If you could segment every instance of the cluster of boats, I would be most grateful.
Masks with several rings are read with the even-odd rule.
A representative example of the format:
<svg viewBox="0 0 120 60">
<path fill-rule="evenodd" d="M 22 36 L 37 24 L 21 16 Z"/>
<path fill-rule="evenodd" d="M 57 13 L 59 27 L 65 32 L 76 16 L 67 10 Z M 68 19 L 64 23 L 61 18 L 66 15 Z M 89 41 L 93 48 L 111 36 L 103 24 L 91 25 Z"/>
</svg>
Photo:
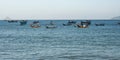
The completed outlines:
<svg viewBox="0 0 120 60">
<path fill-rule="evenodd" d="M 86 21 L 81 21 L 81 22 L 77 24 L 77 22 L 75 21 L 70 20 L 66 23 L 63 23 L 63 26 L 74 26 L 80 28 L 87 28 L 91 23 L 92 22 L 88 20 Z M 21 20 L 19 21 L 15 20 L 11 20 L 7 22 L 12 23 L 19 22 L 21 27 L 22 26 L 23 26 L 27 24 L 27 20 Z M 41 27 L 40 22 L 38 21 L 33 21 L 30 25 L 30 27 L 34 28 L 38 28 Z M 49 28 L 47 29 L 52 28 L 57 28 L 56 24 L 53 23 L 53 21 L 50 21 L 50 23 L 46 24 L 46 28 Z"/>
<path fill-rule="evenodd" d="M 64 22 L 63 26 L 75 26 L 79 28 L 87 28 L 90 24 L 89 23 L 91 22 L 86 21 L 88 22 L 81 22 L 80 24 L 76 24 L 76 22 L 74 21 L 69 21 L 65 24 Z M 46 24 L 46 28 L 48 29 L 53 28 L 57 28 L 56 24 L 52 23 L 54 22 L 52 21 L 51 20 L 49 24 Z M 39 28 L 40 26 L 40 25 L 39 21 L 35 21 L 31 24 L 29 25 L 33 28 Z"/>
<path fill-rule="evenodd" d="M 91 25 L 91 21 L 89 20 L 82 21 L 79 23 L 75 22 L 77 21 L 70 20 L 66 23 L 63 23 L 63 26 L 74 26 L 80 28 L 87 28 Z M 38 28 L 41 27 L 40 22 L 38 21 L 33 21 L 30 25 L 30 27 L 34 28 Z M 54 23 L 52 22 L 54 21 L 50 21 L 48 25 L 47 23 L 46 26 L 47 29 L 52 28 L 57 28 L 56 24 Z M 21 26 L 23 26 L 27 24 L 27 20 L 20 20 L 19 22 Z M 106 26 L 104 25 L 106 24 L 102 23 L 97 24 L 96 22 L 95 26 Z M 10 23 L 14 23 L 19 21 L 17 20 L 16 20 L 7 21 Z M 118 23 L 119 24 L 120 26 L 120 23 Z"/>
<path fill-rule="evenodd" d="M 87 21 L 82 21 L 79 23 L 78 23 L 75 21 L 68 21 L 68 23 L 62 25 L 65 26 L 69 26 L 74 25 L 75 27 L 82 28 L 87 28 L 91 23 L 91 21 L 89 20 L 85 20 Z"/>
<path fill-rule="evenodd" d="M 39 28 L 40 26 L 40 25 L 39 21 L 35 21 L 31 24 L 29 25 L 33 28 Z M 56 28 L 56 25 L 52 22 L 54 21 L 50 21 L 50 23 L 48 24 L 46 24 L 46 28 L 49 28 L 47 29 L 52 28 Z"/>
<path fill-rule="evenodd" d="M 15 23 L 19 22 L 21 27 L 22 26 L 23 26 L 27 24 L 27 20 L 23 20 L 17 21 L 19 20 L 8 20 L 8 23 Z M 38 21 L 33 21 L 30 25 L 30 27 L 34 28 L 38 28 L 41 27 L 40 22 Z M 52 28 L 56 28 L 57 27 L 56 24 L 52 23 L 54 22 L 52 21 L 51 20 L 49 24 L 46 24 L 46 28 L 49 28 L 47 29 Z"/>
</svg>

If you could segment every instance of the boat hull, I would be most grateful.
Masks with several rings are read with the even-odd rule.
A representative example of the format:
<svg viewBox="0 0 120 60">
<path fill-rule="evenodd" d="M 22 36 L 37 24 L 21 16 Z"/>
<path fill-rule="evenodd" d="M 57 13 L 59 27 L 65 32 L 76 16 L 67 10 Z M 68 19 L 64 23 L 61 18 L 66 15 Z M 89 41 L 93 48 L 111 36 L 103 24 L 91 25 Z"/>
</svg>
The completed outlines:
<svg viewBox="0 0 120 60">
<path fill-rule="evenodd" d="M 105 24 L 94 24 L 97 26 L 105 26 Z"/>
<path fill-rule="evenodd" d="M 33 28 L 39 28 L 41 26 L 38 24 L 31 24 L 30 26 Z"/>
<path fill-rule="evenodd" d="M 48 29 L 56 28 L 56 26 L 46 26 L 47 30 Z"/>
<path fill-rule="evenodd" d="M 86 25 L 77 25 L 78 28 L 88 28 L 88 26 Z"/>
</svg>

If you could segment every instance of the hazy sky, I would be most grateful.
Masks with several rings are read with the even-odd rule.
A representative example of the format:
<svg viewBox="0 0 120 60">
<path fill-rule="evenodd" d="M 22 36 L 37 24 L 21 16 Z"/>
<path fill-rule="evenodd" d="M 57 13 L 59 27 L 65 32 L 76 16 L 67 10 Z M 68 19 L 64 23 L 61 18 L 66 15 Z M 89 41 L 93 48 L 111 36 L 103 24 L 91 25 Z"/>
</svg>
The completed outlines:
<svg viewBox="0 0 120 60">
<path fill-rule="evenodd" d="M 0 19 L 3 19 L 8 16 L 9 17 L 13 19 L 109 19 L 116 16 L 120 16 L 120 0 L 0 0 Z"/>
</svg>

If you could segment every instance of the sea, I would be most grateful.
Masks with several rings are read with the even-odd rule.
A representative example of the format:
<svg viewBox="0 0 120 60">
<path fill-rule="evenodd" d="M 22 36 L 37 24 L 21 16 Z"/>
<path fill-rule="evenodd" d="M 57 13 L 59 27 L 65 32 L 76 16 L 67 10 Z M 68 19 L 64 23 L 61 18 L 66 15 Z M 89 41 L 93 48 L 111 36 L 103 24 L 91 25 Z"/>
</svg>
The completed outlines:
<svg viewBox="0 0 120 60">
<path fill-rule="evenodd" d="M 28 20 L 26 25 L 22 26 L 21 27 L 19 22 L 15 23 L 8 23 L 7 21 L 1 20 L 0 23 L 0 60 L 120 60 L 120 26 L 118 23 L 120 20 L 91 20 L 91 25 L 87 28 L 80 28 L 73 26 L 63 26 L 63 23 L 67 23 L 69 21 L 67 20 L 53 20 L 54 24 L 56 24 L 57 28 L 52 29 L 48 29 L 46 28 L 46 24 L 50 24 L 48 23 L 52 20 L 39 20 L 41 26 L 38 28 L 31 28 L 30 25 L 34 20 Z M 94 25 L 97 23 L 98 24 L 103 23 L 106 25 L 104 26 L 98 26 Z M 78 23 L 79 23 L 83 20 L 74 20 Z"/>
</svg>

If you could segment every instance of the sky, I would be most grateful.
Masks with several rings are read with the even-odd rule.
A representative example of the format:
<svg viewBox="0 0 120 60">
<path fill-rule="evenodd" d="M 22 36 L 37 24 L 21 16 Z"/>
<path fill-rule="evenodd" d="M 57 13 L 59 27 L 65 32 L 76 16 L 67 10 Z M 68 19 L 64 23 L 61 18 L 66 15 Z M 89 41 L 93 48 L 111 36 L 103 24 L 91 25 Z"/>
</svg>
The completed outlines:
<svg viewBox="0 0 120 60">
<path fill-rule="evenodd" d="M 120 0 L 0 0 L 0 19 L 5 19 L 6 17 L 10 17 L 12 19 L 109 19 L 113 17 L 120 16 Z"/>
</svg>

